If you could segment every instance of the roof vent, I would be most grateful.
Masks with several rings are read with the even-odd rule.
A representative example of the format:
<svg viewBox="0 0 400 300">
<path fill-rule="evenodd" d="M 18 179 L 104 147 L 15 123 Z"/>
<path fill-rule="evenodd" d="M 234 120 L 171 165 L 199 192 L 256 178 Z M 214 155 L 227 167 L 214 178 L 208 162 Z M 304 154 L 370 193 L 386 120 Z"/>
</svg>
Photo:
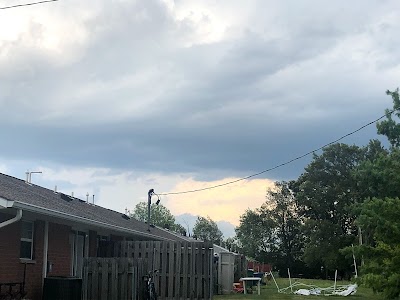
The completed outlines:
<svg viewBox="0 0 400 300">
<path fill-rule="evenodd" d="M 124 214 L 122 214 L 122 218 L 124 218 L 126 220 L 130 220 L 130 217 L 128 215 Z"/>
<path fill-rule="evenodd" d="M 40 171 L 28 171 L 24 173 L 26 174 L 26 180 L 24 181 L 28 184 L 31 184 L 32 174 L 42 174 L 42 172 Z"/>
<path fill-rule="evenodd" d="M 57 185 L 55 185 L 54 189 L 54 193 L 57 194 Z"/>
<path fill-rule="evenodd" d="M 61 199 L 67 201 L 67 202 L 71 202 L 73 199 L 69 196 L 62 193 L 60 193 L 60 195 Z"/>
</svg>

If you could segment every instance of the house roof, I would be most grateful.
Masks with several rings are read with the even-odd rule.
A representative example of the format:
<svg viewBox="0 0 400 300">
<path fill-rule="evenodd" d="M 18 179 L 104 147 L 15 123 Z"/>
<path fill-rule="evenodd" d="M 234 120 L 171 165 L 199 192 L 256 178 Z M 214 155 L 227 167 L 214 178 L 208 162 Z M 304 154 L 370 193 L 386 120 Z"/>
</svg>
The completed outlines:
<svg viewBox="0 0 400 300">
<path fill-rule="evenodd" d="M 150 227 L 150 232 L 148 225 L 144 222 L 139 221 L 133 218 L 129 218 L 124 214 L 92 204 L 80 199 L 66 195 L 62 193 L 57 193 L 52 190 L 45 188 L 5 174 L 0 173 L 0 198 L 10 201 L 14 201 L 13 207 L 27 211 L 80 223 L 124 233 L 124 236 L 129 235 L 141 236 L 147 239 L 169 240 L 176 241 L 186 241 L 187 238 L 171 232 L 155 227 Z"/>
</svg>

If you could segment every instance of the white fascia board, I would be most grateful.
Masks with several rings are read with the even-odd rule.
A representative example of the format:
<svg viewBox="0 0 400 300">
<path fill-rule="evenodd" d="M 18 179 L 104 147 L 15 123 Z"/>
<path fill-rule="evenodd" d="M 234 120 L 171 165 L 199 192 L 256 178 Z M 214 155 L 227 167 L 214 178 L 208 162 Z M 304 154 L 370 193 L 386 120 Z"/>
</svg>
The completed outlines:
<svg viewBox="0 0 400 300">
<path fill-rule="evenodd" d="M 144 233 L 144 232 L 126 228 L 119 226 L 106 223 L 98 221 L 88 219 L 83 217 L 77 216 L 38 206 L 31 204 L 23 203 L 15 200 L 14 207 L 19 208 L 23 210 L 58 218 L 75 222 L 92 226 L 99 227 L 106 229 L 111 229 L 122 233 L 138 235 L 145 237 L 159 240 L 163 240 L 172 241 L 172 240 L 148 233 Z"/>
<path fill-rule="evenodd" d="M 9 208 L 13 207 L 14 203 L 14 201 L 8 200 L 0 197 L 0 209 Z"/>
</svg>

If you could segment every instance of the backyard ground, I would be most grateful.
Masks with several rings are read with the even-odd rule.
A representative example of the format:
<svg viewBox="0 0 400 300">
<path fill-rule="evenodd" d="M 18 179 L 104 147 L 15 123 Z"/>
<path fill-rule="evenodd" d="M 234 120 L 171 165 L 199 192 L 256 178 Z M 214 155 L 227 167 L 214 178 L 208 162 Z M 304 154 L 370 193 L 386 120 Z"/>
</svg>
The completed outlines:
<svg viewBox="0 0 400 300">
<path fill-rule="evenodd" d="M 356 294 L 345 297 L 343 296 L 329 296 L 329 298 L 326 296 L 318 296 L 312 295 L 308 296 L 296 295 L 288 293 L 289 294 L 278 293 L 275 283 L 270 280 L 266 286 L 261 286 L 261 295 L 257 296 L 256 287 L 254 287 L 254 293 L 245 295 L 243 294 L 221 295 L 214 296 L 214 300 L 246 299 L 264 299 L 273 300 L 308 299 L 313 300 L 326 299 L 332 300 L 341 299 L 352 300 L 350 299 L 359 300 L 367 300 L 371 299 L 378 300 L 384 299 L 378 295 L 374 294 L 371 289 L 363 287 L 358 287 Z M 326 287 L 333 286 L 334 281 L 318 280 L 300 279 L 299 282 L 304 283 L 310 285 L 316 285 L 320 287 Z M 278 278 L 277 283 L 280 289 L 282 289 L 289 286 L 289 279 Z M 342 281 L 338 281 L 336 285 L 342 285 L 349 284 L 349 282 Z M 292 279 L 292 284 L 294 281 Z"/>
</svg>

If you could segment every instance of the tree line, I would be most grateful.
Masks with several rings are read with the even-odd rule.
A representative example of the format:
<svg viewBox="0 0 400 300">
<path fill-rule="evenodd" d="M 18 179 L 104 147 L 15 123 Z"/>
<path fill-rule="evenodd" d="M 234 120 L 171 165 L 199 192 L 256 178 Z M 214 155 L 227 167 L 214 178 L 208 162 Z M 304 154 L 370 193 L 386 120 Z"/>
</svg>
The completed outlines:
<svg viewBox="0 0 400 300">
<path fill-rule="evenodd" d="M 238 252 L 258 261 L 272 264 L 275 270 L 285 277 L 288 267 L 293 274 L 311 278 L 329 278 L 337 270 L 340 277 L 348 279 L 355 276 L 356 268 L 359 275 L 358 280 L 389 299 L 399 298 L 400 292 L 400 125 L 398 121 L 400 117 L 399 89 L 386 92 L 393 100 L 393 110 L 386 109 L 386 119 L 377 123 L 377 133 L 388 138 L 389 147 L 384 147 L 378 139 L 371 139 L 367 145 L 361 147 L 342 143 L 332 144 L 324 148 L 320 154 L 314 154 L 312 160 L 297 179 L 288 181 L 277 181 L 272 189 L 267 189 L 265 202 L 259 208 L 246 210 L 240 217 L 240 223 L 236 230 L 236 236 L 225 240 L 216 223 L 209 218 L 199 216 L 193 229 L 194 236 Z M 166 207 L 151 205 L 154 224 L 186 235 L 186 229 L 178 223 Z M 136 206 L 132 216 L 143 221 L 147 221 L 147 203 L 143 202 Z"/>
<path fill-rule="evenodd" d="M 312 160 L 296 180 L 275 182 L 274 188 L 267 190 L 266 200 L 261 207 L 253 210 L 249 209 L 241 216 L 235 239 L 231 240 L 231 246 L 237 247 L 248 256 L 262 262 L 269 262 L 284 275 L 288 267 L 294 273 L 309 277 L 328 278 L 336 269 L 342 278 L 349 278 L 355 275 L 355 263 L 361 276 L 358 280 L 371 287 L 376 292 L 382 292 L 387 299 L 399 298 L 400 292 L 400 124 L 397 122 L 400 116 L 399 90 L 386 92 L 393 99 L 393 110 L 386 110 L 386 119 L 377 123 L 377 133 L 387 137 L 390 146 L 385 148 L 378 139 L 371 140 L 367 145 L 362 147 L 340 143 L 333 144 L 323 149 L 321 154 L 314 154 Z"/>
<path fill-rule="evenodd" d="M 151 211 L 151 223 L 157 226 L 171 231 L 184 236 L 190 236 L 190 233 L 181 224 L 177 223 L 175 218 L 169 210 L 169 209 L 161 204 L 152 203 L 150 207 Z M 218 245 L 223 245 L 223 234 L 218 227 L 217 223 L 207 216 L 207 217 L 198 216 L 193 227 L 191 237 L 204 241 L 209 241 Z M 148 206 L 147 202 L 140 202 L 135 207 L 130 216 L 140 221 L 147 222 L 148 214 Z"/>
</svg>

